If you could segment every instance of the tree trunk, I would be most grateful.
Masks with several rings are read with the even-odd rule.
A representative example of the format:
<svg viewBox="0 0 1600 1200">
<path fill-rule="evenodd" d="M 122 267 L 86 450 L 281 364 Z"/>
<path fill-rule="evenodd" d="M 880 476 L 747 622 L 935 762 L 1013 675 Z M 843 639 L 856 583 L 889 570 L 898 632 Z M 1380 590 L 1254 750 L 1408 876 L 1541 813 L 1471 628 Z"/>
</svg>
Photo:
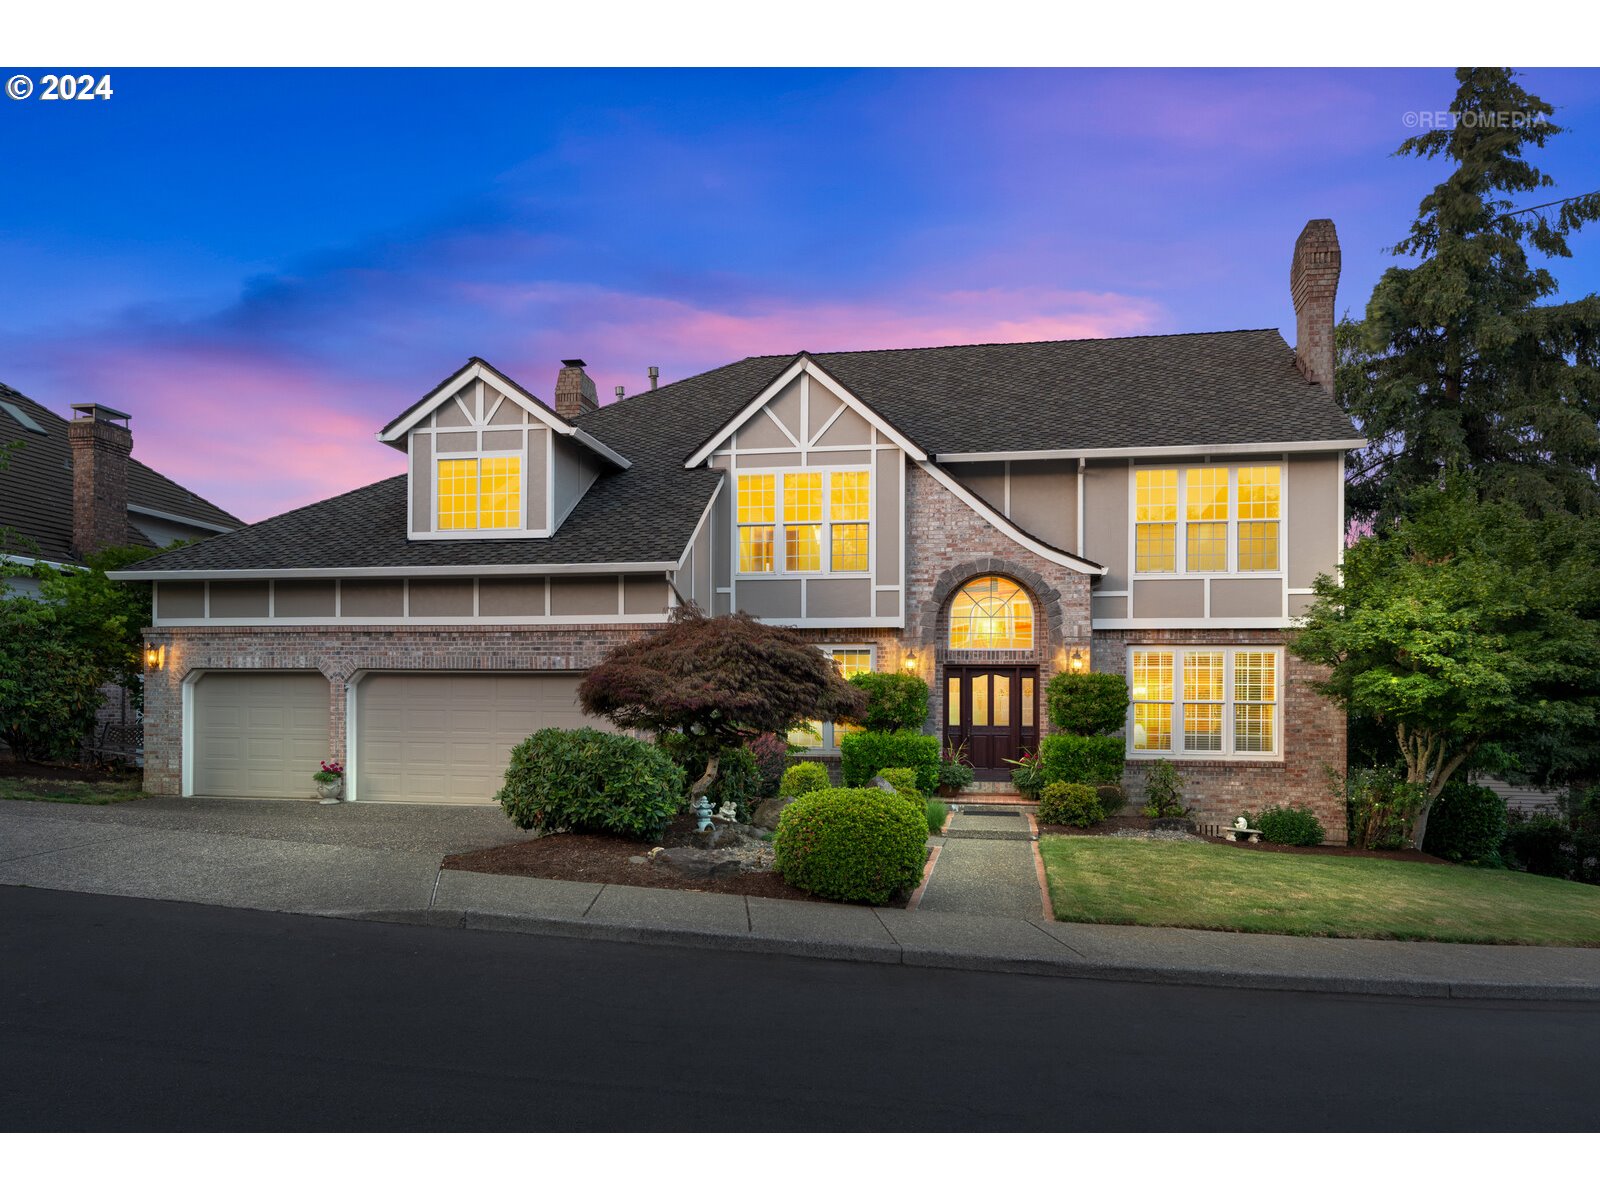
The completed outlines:
<svg viewBox="0 0 1600 1200">
<path fill-rule="evenodd" d="M 710 754 L 703 773 L 690 789 L 688 799 L 691 806 L 706 795 L 718 777 L 720 762 L 720 751 Z"/>
</svg>

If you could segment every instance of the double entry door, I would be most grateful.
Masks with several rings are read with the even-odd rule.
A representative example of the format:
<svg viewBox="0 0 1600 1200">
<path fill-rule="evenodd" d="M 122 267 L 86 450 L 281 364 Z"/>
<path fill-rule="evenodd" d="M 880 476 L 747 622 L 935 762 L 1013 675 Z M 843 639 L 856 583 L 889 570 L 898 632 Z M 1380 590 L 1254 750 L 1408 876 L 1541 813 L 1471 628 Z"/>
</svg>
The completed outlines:
<svg viewBox="0 0 1600 1200">
<path fill-rule="evenodd" d="M 944 737 L 946 745 L 964 743 L 977 779 L 1002 780 L 1009 778 L 1010 766 L 1006 760 L 1016 760 L 1026 751 L 1036 750 L 1038 741 L 1037 667 L 953 666 L 946 668 Z"/>
</svg>

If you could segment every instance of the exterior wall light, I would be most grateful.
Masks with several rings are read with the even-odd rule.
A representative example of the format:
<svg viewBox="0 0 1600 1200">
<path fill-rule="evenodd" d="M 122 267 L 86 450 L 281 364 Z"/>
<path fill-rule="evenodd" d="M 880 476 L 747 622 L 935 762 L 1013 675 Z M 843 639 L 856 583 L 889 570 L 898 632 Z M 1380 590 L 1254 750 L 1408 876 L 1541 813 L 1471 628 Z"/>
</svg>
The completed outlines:
<svg viewBox="0 0 1600 1200">
<path fill-rule="evenodd" d="M 909 649 L 905 655 L 904 664 L 906 670 L 913 673 L 917 671 L 918 665 L 918 661 L 916 653 L 914 649 Z"/>
<path fill-rule="evenodd" d="M 1072 673 L 1085 673 L 1088 668 L 1088 657 L 1086 651 L 1080 647 L 1074 647 L 1071 651 L 1069 661 L 1069 668 Z"/>
<path fill-rule="evenodd" d="M 145 647 L 144 658 L 145 667 L 147 671 L 160 671 L 164 665 L 164 646 L 147 643 Z"/>
</svg>

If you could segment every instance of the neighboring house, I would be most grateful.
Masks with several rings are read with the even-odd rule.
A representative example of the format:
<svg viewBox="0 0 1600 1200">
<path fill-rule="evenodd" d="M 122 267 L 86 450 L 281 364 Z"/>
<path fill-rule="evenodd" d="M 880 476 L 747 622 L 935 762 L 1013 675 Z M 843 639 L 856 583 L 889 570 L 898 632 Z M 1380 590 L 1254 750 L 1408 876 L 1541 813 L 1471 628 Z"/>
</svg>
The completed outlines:
<svg viewBox="0 0 1600 1200">
<path fill-rule="evenodd" d="M 657 627 L 683 602 L 716 614 L 738 610 L 806 631 L 843 669 L 914 670 L 932 685 L 931 732 L 968 747 L 982 778 L 999 779 L 1045 727 L 1044 689 L 1055 672 L 1093 668 L 1129 679 L 1129 783 L 1157 758 L 1178 761 L 1191 805 L 1217 820 L 1276 801 L 1310 804 L 1336 842 L 1346 822 L 1322 769 L 1345 764 L 1344 719 L 1312 686 L 1321 671 L 1286 655 L 1285 644 L 1319 574 L 1337 570 L 1343 543 L 1343 457 L 1361 443 L 1332 397 L 1334 298 L 1340 259 L 1332 222 L 1313 221 L 1297 241 L 1292 271 L 1298 350 L 1272 330 L 749 358 L 600 408 L 581 359 L 564 362 L 550 406 L 479 358 L 469 361 L 377 434 L 408 461 L 404 474 L 144 563 L 124 577 L 156 581 L 155 630 L 165 665 L 147 680 L 146 787 L 157 793 L 304 797 L 319 758 L 344 758 L 351 800 L 489 802 L 514 742 L 541 725 L 577 725 L 576 682 L 611 647 Z M 836 758 L 839 730 L 823 725 L 805 738 L 808 754 Z"/>
<path fill-rule="evenodd" d="M 132 439 L 128 414 L 94 404 L 73 404 L 71 421 L 0 383 L 0 448 L 9 448 L 7 467 L 0 468 L 0 579 L 14 591 L 37 594 L 37 580 L 15 571 L 39 561 L 56 566 L 79 565 L 88 554 L 112 546 L 166 547 L 177 541 L 196 541 L 239 528 L 243 523 L 227 512 L 131 457 Z M 120 687 L 108 685 L 107 703 L 100 720 L 127 719 Z"/>
</svg>

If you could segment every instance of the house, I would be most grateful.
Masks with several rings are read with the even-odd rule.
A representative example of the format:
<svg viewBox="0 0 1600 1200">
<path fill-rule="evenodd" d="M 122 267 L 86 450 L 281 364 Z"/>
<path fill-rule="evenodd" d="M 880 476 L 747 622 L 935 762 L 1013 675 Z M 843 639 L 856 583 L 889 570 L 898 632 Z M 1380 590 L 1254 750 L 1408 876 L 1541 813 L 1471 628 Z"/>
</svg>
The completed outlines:
<svg viewBox="0 0 1600 1200">
<path fill-rule="evenodd" d="M 86 557 L 108 547 L 134 546 L 156 548 L 200 540 L 239 528 L 244 522 L 132 457 L 131 419 L 126 413 L 98 404 L 74 404 L 70 421 L 4 384 L 0 386 L 0 494 L 0 590 L 37 595 L 37 579 L 19 572 L 38 561 L 56 567 L 81 565 Z M 126 724 L 132 715 L 121 686 L 108 683 L 98 721 Z"/>
<path fill-rule="evenodd" d="M 377 434 L 406 461 L 395 477 L 156 558 L 122 576 L 155 582 L 154 642 L 163 658 L 147 682 L 146 785 L 154 793 L 304 797 L 319 758 L 345 759 L 350 800 L 489 802 L 513 743 L 538 726 L 583 724 L 574 699 L 578 677 L 611 647 L 657 626 L 685 602 L 715 614 L 738 610 L 805 631 L 842 669 L 914 670 L 932 685 L 931 732 L 967 747 L 981 778 L 999 779 L 1045 727 L 1044 689 L 1055 672 L 1091 669 L 1126 674 L 1133 694 L 1128 721 L 1129 785 L 1157 758 L 1178 761 L 1191 805 L 1218 820 L 1274 800 L 1311 805 L 1334 840 L 1344 840 L 1344 811 L 1328 793 L 1322 766 L 1344 766 L 1342 714 L 1312 690 L 1320 672 L 1284 649 L 1318 574 L 1336 571 L 1343 547 L 1343 457 L 1362 443 L 1332 397 L 1334 299 L 1340 253 L 1331 221 L 1312 221 L 1296 243 L 1291 274 L 1297 348 L 1271 329 L 1106 339 L 750 357 L 601 407 L 582 359 L 563 362 L 549 403 L 476 357 L 427 392 Z M 823 724 L 803 738 L 806 754 L 836 758 L 841 730 Z"/>
</svg>

